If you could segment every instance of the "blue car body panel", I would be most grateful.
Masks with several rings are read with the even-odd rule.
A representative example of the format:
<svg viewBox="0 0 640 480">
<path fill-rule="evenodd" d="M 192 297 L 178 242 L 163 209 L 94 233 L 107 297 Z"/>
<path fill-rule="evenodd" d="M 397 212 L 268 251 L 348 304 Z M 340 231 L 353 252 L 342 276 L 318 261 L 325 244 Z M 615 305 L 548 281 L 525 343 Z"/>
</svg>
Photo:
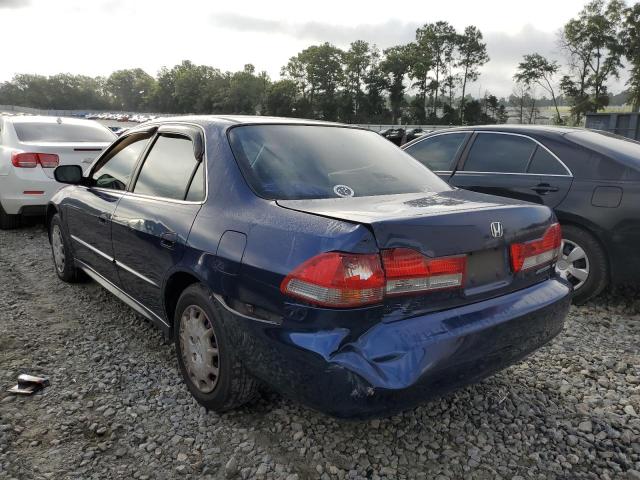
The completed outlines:
<svg viewBox="0 0 640 480">
<path fill-rule="evenodd" d="M 109 230 L 102 237 L 111 239 L 112 265 L 89 264 L 99 275 L 108 275 L 109 282 L 152 312 L 167 335 L 173 335 L 173 313 L 168 299 L 176 277 L 186 274 L 207 285 L 220 309 L 222 323 L 247 369 L 283 393 L 329 414 L 345 417 L 362 417 L 385 414 L 406 408 L 486 376 L 509 365 L 549 341 L 561 330 L 570 302 L 570 288 L 556 278 L 552 268 L 512 275 L 505 249 L 510 242 L 540 238 L 555 217 L 549 208 L 454 189 L 434 195 L 415 194 L 330 200 L 273 201 L 257 197 L 244 179 L 227 140 L 227 130 L 245 122 L 297 123 L 293 119 L 182 117 L 175 119 L 162 119 L 162 123 L 195 123 L 206 131 L 207 199 L 197 204 L 165 203 L 125 193 L 116 197 Z M 280 285 L 284 277 L 303 262 L 322 252 L 378 253 L 381 248 L 413 247 L 432 257 L 477 250 L 499 252 L 479 262 L 494 269 L 495 282 L 484 280 L 483 286 L 438 292 L 423 296 L 389 298 L 379 305 L 340 310 L 299 303 L 281 293 Z M 87 186 L 69 186 L 56 193 L 49 208 L 59 213 L 73 235 L 72 212 L 76 208 L 88 214 L 83 231 L 97 230 L 87 196 L 102 194 Z M 498 218 L 505 223 L 505 236 L 500 239 L 491 238 L 487 226 Z M 164 233 L 175 232 L 171 249 L 163 241 Z M 83 247 L 74 242 L 76 253 Z"/>
</svg>

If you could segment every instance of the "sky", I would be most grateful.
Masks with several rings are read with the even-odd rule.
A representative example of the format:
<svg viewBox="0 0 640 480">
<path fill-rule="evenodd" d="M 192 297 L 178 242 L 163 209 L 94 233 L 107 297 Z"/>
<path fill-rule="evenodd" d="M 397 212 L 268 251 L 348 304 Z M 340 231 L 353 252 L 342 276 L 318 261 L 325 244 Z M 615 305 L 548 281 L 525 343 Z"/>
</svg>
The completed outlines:
<svg viewBox="0 0 640 480">
<path fill-rule="evenodd" d="M 523 54 L 535 52 L 562 61 L 563 57 L 557 46 L 557 35 L 562 26 L 580 11 L 587 0 L 427 0 L 411 2 L 324 0 L 316 2 L 305 1 L 251 0 L 232 1 L 182 0 L 178 2 L 164 0 L 0 0 L 0 16 L 4 40 L 0 64 L 0 81 L 8 80 L 17 73 L 34 73 L 47 75 L 65 73 L 108 76 L 113 70 L 140 67 L 154 76 L 162 66 L 171 67 L 185 59 L 231 71 L 239 70 L 247 63 L 253 63 L 258 71 L 266 70 L 272 78 L 277 79 L 281 68 L 289 58 L 310 45 L 326 41 L 346 49 L 351 41 L 361 39 L 374 43 L 381 49 L 413 40 L 416 28 L 428 22 L 445 20 L 461 31 L 467 25 L 474 24 L 483 32 L 491 61 L 483 68 L 481 77 L 472 87 L 471 94 L 478 95 L 488 91 L 498 96 L 509 96 L 513 87 L 513 74 Z M 612 81 L 609 88 L 615 93 L 622 89 L 624 81 Z"/>
</svg>

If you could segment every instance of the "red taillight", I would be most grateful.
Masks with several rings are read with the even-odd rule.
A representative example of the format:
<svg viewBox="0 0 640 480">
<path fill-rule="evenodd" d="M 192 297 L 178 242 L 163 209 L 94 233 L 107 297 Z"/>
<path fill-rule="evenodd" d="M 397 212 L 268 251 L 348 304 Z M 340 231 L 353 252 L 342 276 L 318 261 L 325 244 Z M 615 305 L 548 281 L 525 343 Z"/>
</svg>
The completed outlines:
<svg viewBox="0 0 640 480">
<path fill-rule="evenodd" d="M 285 278 L 281 285 L 281 292 L 317 305 L 342 308 L 355 307 L 381 302 L 385 295 L 399 295 L 462 287 L 466 268 L 466 256 L 430 259 L 411 249 L 398 248 L 384 251 L 380 254 L 353 254 L 337 252 L 323 253 L 305 262 Z"/>
<path fill-rule="evenodd" d="M 43 153 L 21 152 L 22 153 L 14 152 L 12 154 L 12 163 L 15 167 L 22 168 L 34 168 L 39 164 L 44 168 L 56 168 L 59 164 L 59 158 L 57 154 Z"/>
<path fill-rule="evenodd" d="M 317 305 L 333 307 L 355 307 L 379 302 L 383 299 L 385 277 L 380 262 L 380 257 L 376 254 L 352 254 L 336 252 L 328 252 L 312 258 L 301 265 L 285 278 L 281 285 L 281 290 L 284 294 L 296 297 Z"/>
<path fill-rule="evenodd" d="M 38 158 L 40 165 L 44 168 L 56 168 L 59 164 L 59 159 L 58 155 L 54 154 L 42 153 L 38 153 Z"/>
<path fill-rule="evenodd" d="M 14 152 L 12 155 L 12 162 L 13 166 L 20 168 L 35 168 L 38 164 L 38 157 L 36 153 L 20 153 Z"/>
<path fill-rule="evenodd" d="M 551 263 L 558 258 L 562 239 L 561 228 L 559 224 L 555 223 L 548 228 L 542 238 L 524 243 L 512 244 L 510 248 L 511 250 L 511 264 L 514 272 L 524 271 Z"/>
<path fill-rule="evenodd" d="M 466 256 L 459 256 L 431 259 L 414 250 L 403 248 L 397 248 L 382 251 L 382 259 L 386 277 L 386 286 L 385 290 L 387 295 L 397 295 L 463 287 L 466 268 Z"/>
</svg>

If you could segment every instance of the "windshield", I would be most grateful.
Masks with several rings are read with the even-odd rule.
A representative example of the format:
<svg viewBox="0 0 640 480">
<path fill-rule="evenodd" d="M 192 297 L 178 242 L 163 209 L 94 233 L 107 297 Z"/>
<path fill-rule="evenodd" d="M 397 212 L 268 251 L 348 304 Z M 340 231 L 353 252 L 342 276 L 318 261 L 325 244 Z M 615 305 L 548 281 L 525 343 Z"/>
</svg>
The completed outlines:
<svg viewBox="0 0 640 480">
<path fill-rule="evenodd" d="M 566 134 L 568 139 L 582 146 L 586 147 L 604 155 L 615 159 L 622 162 L 628 166 L 637 169 L 640 165 L 640 142 L 624 137 L 601 131 L 580 130 Z"/>
<path fill-rule="evenodd" d="M 229 139 L 234 154 L 246 179 L 257 194 L 268 199 L 316 199 L 446 191 L 452 189 L 429 170 L 390 142 L 374 132 L 341 127 L 298 125 L 249 125 L 230 129 Z"/>
<path fill-rule="evenodd" d="M 96 123 L 88 122 L 85 124 L 74 124 L 41 122 L 15 122 L 14 127 L 18 138 L 20 142 L 62 143 L 66 142 L 75 143 L 89 142 L 98 143 L 112 143 L 117 137 L 107 129 Z"/>
</svg>

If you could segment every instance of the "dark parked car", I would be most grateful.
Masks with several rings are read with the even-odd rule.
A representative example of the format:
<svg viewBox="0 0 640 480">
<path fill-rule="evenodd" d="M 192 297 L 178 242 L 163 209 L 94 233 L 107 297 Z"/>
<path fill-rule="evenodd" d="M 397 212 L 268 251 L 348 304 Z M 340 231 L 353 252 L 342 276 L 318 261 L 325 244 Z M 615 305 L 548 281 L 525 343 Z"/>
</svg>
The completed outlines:
<svg viewBox="0 0 640 480">
<path fill-rule="evenodd" d="M 391 128 L 381 131 L 380 133 L 383 137 L 395 144 L 395 145 L 400 146 L 406 142 L 406 131 L 402 128 Z"/>
<path fill-rule="evenodd" d="M 575 290 L 574 301 L 581 303 L 600 293 L 608 283 L 637 283 L 640 274 L 640 143 L 603 132 L 564 127 L 530 126 L 508 126 L 502 125 L 439 130 L 401 147 L 452 185 L 461 188 L 543 204 L 553 208 L 562 226 L 563 236 L 562 255 L 556 266 L 559 274 L 571 282 Z"/>
<path fill-rule="evenodd" d="M 79 168 L 61 167 L 54 172 L 59 181 L 72 184 L 56 194 L 48 208 L 48 224 L 56 273 L 63 281 L 74 281 L 87 274 L 158 326 L 175 342 L 180 370 L 191 393 L 205 407 L 223 412 L 251 399 L 259 379 L 314 408 L 338 416 L 363 417 L 397 411 L 481 378 L 517 361 L 550 340 L 561 330 L 570 302 L 571 287 L 554 272 L 561 234 L 552 211 L 543 206 L 453 189 L 433 173 L 374 132 L 333 124 L 258 117 L 184 117 L 154 121 L 130 130 L 108 148 L 83 178 Z"/>
</svg>

